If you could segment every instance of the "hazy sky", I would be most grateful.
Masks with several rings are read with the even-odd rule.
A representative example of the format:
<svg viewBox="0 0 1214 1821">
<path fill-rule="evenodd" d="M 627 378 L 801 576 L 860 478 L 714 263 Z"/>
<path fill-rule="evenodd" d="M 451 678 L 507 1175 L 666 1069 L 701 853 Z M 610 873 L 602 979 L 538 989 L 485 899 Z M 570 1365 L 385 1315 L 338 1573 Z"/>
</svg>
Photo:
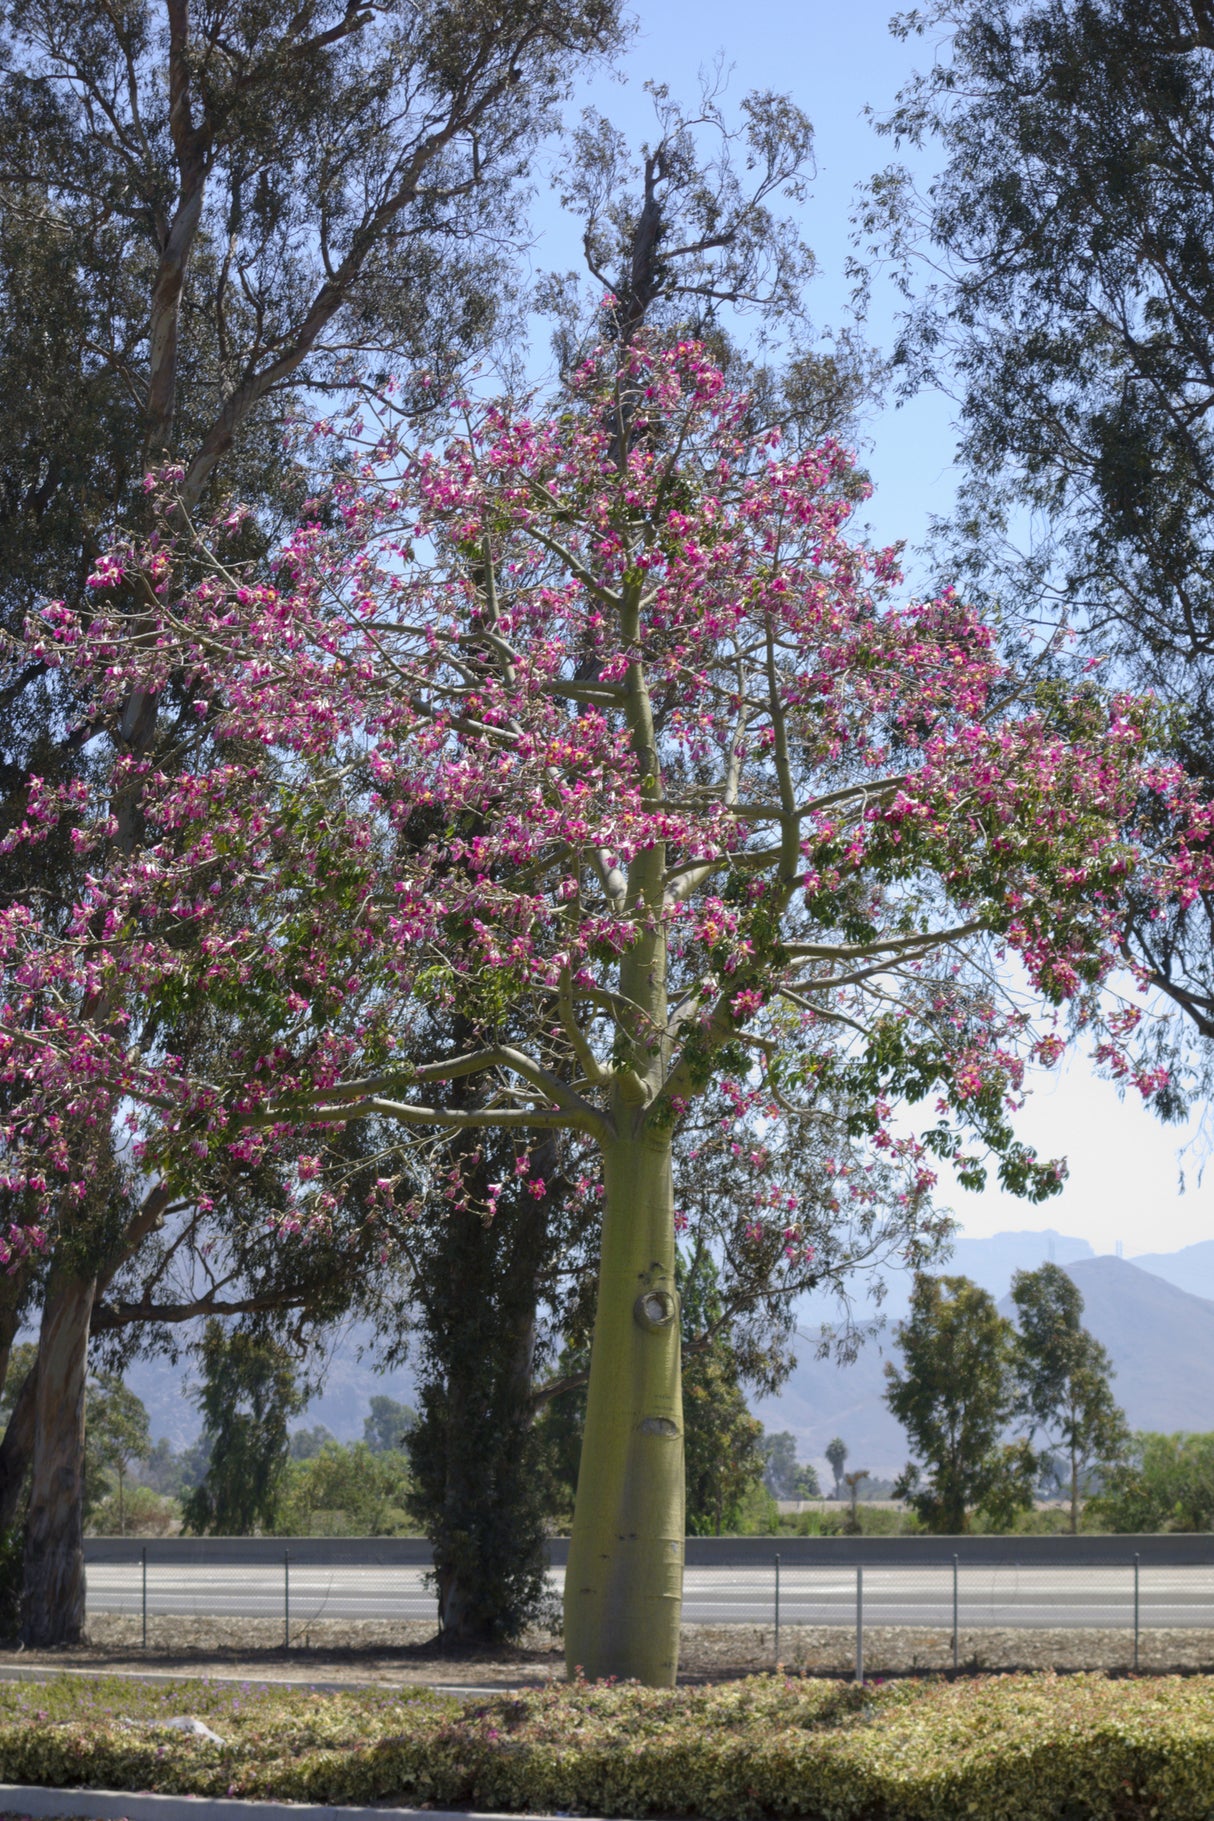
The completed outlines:
<svg viewBox="0 0 1214 1821">
<path fill-rule="evenodd" d="M 809 300 L 816 322 L 829 327 L 848 319 L 850 220 L 857 186 L 897 155 L 865 117 L 866 105 L 884 112 L 910 70 L 927 62 L 931 46 L 921 38 L 901 43 L 888 32 L 889 0 L 854 0 L 849 8 L 818 0 L 766 0 L 746 8 L 716 0 L 646 0 L 623 86 L 604 80 L 590 85 L 579 105 L 588 99 L 637 142 L 652 131 L 652 108 L 640 85 L 651 76 L 690 104 L 699 93 L 698 72 L 721 55 L 733 67 L 725 107 L 756 87 L 788 91 L 815 125 L 817 174 L 803 218 L 803 232 L 819 258 L 819 274 Z M 1126 1253 L 1174 1249 L 1214 1235 L 1214 1163 L 1207 1187 L 1201 1183 L 1201 1134 L 1162 1127 L 1134 1096 L 1122 1100 L 1077 1057 L 1057 1076 L 1044 1078 L 1019 1122 L 1022 1133 L 1047 1156 L 1067 1155 L 1071 1175 L 1060 1196 L 1037 1208 L 991 1190 L 979 1197 L 959 1190 L 950 1202 L 966 1233 L 977 1237 L 1010 1227 L 1054 1228 L 1086 1238 L 1097 1251 L 1112 1251 L 1120 1240 Z M 873 417 L 865 460 L 877 487 L 867 515 L 880 542 L 922 539 L 930 513 L 947 510 L 953 485 L 950 401 L 935 395 Z M 576 237 L 563 238 L 550 207 L 541 207 L 536 266 L 567 268 L 578 261 Z M 878 287 L 866 332 L 878 347 L 890 344 L 895 302 L 891 289 Z"/>
</svg>

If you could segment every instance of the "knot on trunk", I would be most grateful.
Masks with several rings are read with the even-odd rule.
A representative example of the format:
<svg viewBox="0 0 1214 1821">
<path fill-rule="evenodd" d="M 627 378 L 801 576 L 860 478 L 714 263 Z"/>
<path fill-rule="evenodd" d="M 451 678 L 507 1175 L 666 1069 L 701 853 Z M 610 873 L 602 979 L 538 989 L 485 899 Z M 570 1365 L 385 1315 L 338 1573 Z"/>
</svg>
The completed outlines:
<svg viewBox="0 0 1214 1821">
<path fill-rule="evenodd" d="M 677 1423 L 670 1418 L 658 1416 L 643 1419 L 639 1425 L 641 1433 L 673 1438 L 679 1436 L 679 1428 Z"/>
<path fill-rule="evenodd" d="M 636 1300 L 634 1307 L 634 1318 L 642 1328 L 652 1331 L 666 1328 L 674 1322 L 677 1314 L 677 1299 L 672 1292 L 662 1289 L 644 1291 Z"/>
</svg>

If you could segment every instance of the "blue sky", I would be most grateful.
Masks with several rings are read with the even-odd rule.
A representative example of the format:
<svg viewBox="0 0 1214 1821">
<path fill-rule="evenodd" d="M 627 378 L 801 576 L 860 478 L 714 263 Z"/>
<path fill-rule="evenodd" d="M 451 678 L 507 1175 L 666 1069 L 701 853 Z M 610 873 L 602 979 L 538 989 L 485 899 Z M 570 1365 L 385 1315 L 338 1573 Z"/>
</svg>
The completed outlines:
<svg viewBox="0 0 1214 1821">
<path fill-rule="evenodd" d="M 586 85 L 569 113 L 590 101 L 636 143 L 652 131 L 653 109 L 641 86 L 648 77 L 666 83 L 674 96 L 692 103 L 699 92 L 699 72 L 721 56 L 732 69 L 725 107 L 753 88 L 786 91 L 809 114 L 815 126 L 817 174 L 800 225 L 820 264 L 809 302 L 816 322 L 826 328 L 847 322 L 850 285 L 845 275 L 857 187 L 896 156 L 890 141 L 877 136 L 864 109 L 888 110 L 902 81 L 930 57 L 930 41 L 897 41 L 889 32 L 890 0 L 854 0 L 851 6 L 772 0 L 746 8 L 711 0 L 646 0 L 622 85 L 605 77 Z M 1087 1239 L 1097 1251 L 1112 1251 L 1120 1240 L 1127 1254 L 1174 1249 L 1214 1235 L 1214 1162 L 1208 1187 L 1201 1182 L 1202 1134 L 1163 1127 L 1139 1104 L 1095 1077 L 1079 1055 L 1059 1075 L 1041 1080 L 1018 1126 L 1045 1156 L 1067 1155 L 1071 1175 L 1060 1196 L 1036 1208 L 996 1192 L 947 1196 L 966 1233 L 976 1237 L 1004 1229 L 1052 1227 Z M 921 540 L 931 513 L 946 511 L 953 493 L 951 407 L 941 396 L 928 396 L 873 415 L 865 458 L 876 488 L 866 516 L 878 541 Z M 537 209 L 536 267 L 567 269 L 579 263 L 578 241 L 549 203 Z M 891 287 L 877 286 L 866 332 L 877 347 L 889 347 L 897 302 Z"/>
<path fill-rule="evenodd" d="M 646 0 L 633 47 L 623 61 L 624 83 L 605 75 L 581 87 L 566 114 L 573 121 L 588 101 L 624 131 L 633 145 L 653 135 L 654 109 L 642 86 L 648 77 L 667 84 L 674 98 L 693 105 L 700 91 L 700 73 L 722 59 L 729 74 L 724 106 L 727 115 L 748 91 L 767 88 L 789 93 L 814 123 L 817 174 L 798 222 L 819 263 L 808 301 L 816 324 L 826 330 L 852 321 L 847 261 L 853 251 L 851 217 L 859 185 L 902 153 L 876 133 L 864 110 L 886 111 L 907 74 L 925 60 L 930 40 L 898 41 L 888 32 L 889 0 L 860 0 L 850 8 L 767 0 L 749 10 L 710 1 L 692 6 L 672 0 Z M 951 492 L 952 443 L 949 401 L 932 394 L 873 415 L 864 456 L 877 488 L 867 516 L 880 542 L 917 541 Z M 558 210 L 541 202 L 536 217 L 542 233 L 533 256 L 537 266 L 570 269 L 582 263 L 577 230 L 570 223 L 563 234 Z M 878 279 L 866 332 L 877 347 L 889 347 L 894 331 L 895 293 Z"/>
</svg>

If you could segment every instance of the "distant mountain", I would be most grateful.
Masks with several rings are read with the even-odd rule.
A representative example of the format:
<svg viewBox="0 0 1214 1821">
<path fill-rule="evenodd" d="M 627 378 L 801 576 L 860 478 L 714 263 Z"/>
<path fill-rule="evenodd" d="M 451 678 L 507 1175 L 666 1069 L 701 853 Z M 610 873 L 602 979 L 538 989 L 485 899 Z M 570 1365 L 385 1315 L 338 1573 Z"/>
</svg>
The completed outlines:
<svg viewBox="0 0 1214 1821">
<path fill-rule="evenodd" d="M 798 1312 L 798 1328 L 813 1337 L 802 1346 L 802 1363 L 778 1399 L 764 1401 L 755 1411 L 769 1429 L 790 1429 L 798 1436 L 801 1459 L 820 1458 L 829 1439 L 842 1432 L 858 1464 L 885 1475 L 903 1466 L 907 1452 L 904 1434 L 882 1405 L 882 1349 L 891 1347 L 893 1324 L 907 1313 L 911 1273 L 901 1267 L 886 1274 L 889 1292 L 880 1310 L 886 1321 L 886 1336 L 879 1346 L 871 1343 L 852 1367 L 842 1368 L 812 1359 L 818 1329 L 839 1318 L 834 1300 L 822 1296 L 806 1299 Z M 381 1375 L 375 1372 L 373 1335 L 364 1325 L 354 1324 L 336 1342 L 323 1372 L 324 1387 L 297 1422 L 302 1427 L 322 1423 L 341 1440 L 359 1439 L 371 1396 L 382 1393 L 408 1404 L 414 1400 L 414 1380 L 408 1368 Z M 1065 1265 L 1093 1256 L 1088 1242 L 1049 1230 L 1002 1233 L 988 1239 L 957 1239 L 951 1257 L 936 1269 L 972 1277 L 998 1298 L 1007 1292 L 1015 1269 L 1031 1269 L 1049 1257 Z M 138 1361 L 125 1372 L 126 1379 L 148 1408 L 153 1438 L 167 1437 L 177 1449 L 197 1438 L 201 1422 L 190 1394 L 189 1361 L 174 1367 L 162 1360 Z M 859 1314 L 868 1313 L 861 1276 L 854 1285 Z"/>
<path fill-rule="evenodd" d="M 1172 1253 L 1152 1253 L 1136 1255 L 1129 1261 L 1139 1268 L 1165 1280 L 1192 1294 L 1214 1301 L 1214 1239 L 1191 1245 Z"/>
<path fill-rule="evenodd" d="M 1113 1388 L 1133 1428 L 1214 1430 L 1214 1296 L 1193 1293 L 1214 1287 L 1214 1240 L 1165 1255 L 1144 1255 L 1132 1261 L 1096 1255 L 1085 1241 L 1049 1230 L 1001 1233 L 987 1239 L 960 1239 L 938 1271 L 971 1277 L 1005 1306 L 1014 1271 L 1033 1268 L 1051 1257 L 1068 1271 L 1085 1297 L 1084 1322 L 1109 1350 L 1117 1372 Z M 854 1365 L 843 1367 L 814 1358 L 819 1326 L 835 1314 L 827 1299 L 808 1300 L 800 1312 L 800 1363 L 779 1395 L 756 1403 L 755 1412 L 769 1430 L 792 1430 L 801 1458 L 824 1464 L 824 1447 L 838 1433 L 848 1443 L 851 1464 L 884 1477 L 900 1469 L 909 1453 L 904 1433 L 885 1408 L 883 1365 L 893 1351 L 893 1324 L 906 1313 L 911 1273 L 890 1274 L 891 1291 L 882 1309 L 888 1324 L 881 1338 L 865 1346 Z M 383 1393 L 406 1403 L 415 1401 L 414 1381 L 408 1368 L 381 1375 L 375 1372 L 371 1331 L 354 1325 L 339 1339 L 323 1372 L 323 1387 L 298 1420 L 301 1425 L 325 1424 L 340 1440 L 358 1439 L 372 1395 Z M 189 1393 L 186 1366 L 140 1360 L 127 1371 L 127 1380 L 149 1408 L 153 1437 L 167 1436 L 178 1448 L 196 1437 L 201 1423 Z"/>
<path fill-rule="evenodd" d="M 803 1344 L 798 1365 L 778 1395 L 757 1401 L 752 1410 L 770 1432 L 791 1431 L 796 1438 L 799 1459 L 815 1462 L 825 1491 L 834 1481 L 825 1460 L 825 1449 L 834 1435 L 842 1436 L 849 1450 L 848 1470 L 864 1470 L 883 1478 L 900 1471 L 909 1454 L 905 1432 L 883 1404 L 884 1362 L 891 1355 L 888 1337 L 881 1343 L 869 1342 L 850 1366 L 813 1358 L 813 1340 Z"/>
<path fill-rule="evenodd" d="M 1087 1241 L 1047 1229 L 1003 1232 L 987 1238 L 956 1238 L 949 1256 L 929 1267 L 936 1274 L 966 1275 L 999 1299 L 1008 1293 L 1015 1271 L 1034 1269 L 1048 1259 L 1064 1266 L 1095 1256 Z M 889 1327 L 907 1314 L 912 1274 L 907 1267 L 896 1266 L 883 1272 L 887 1295 L 878 1308 L 866 1295 L 866 1274 L 857 1273 L 850 1286 L 859 1316 L 881 1314 Z M 828 1295 L 818 1294 L 804 1299 L 798 1310 L 798 1325 L 808 1332 L 839 1321 L 838 1305 Z M 1214 1274 L 1214 1249 L 1210 1271 Z"/>
<path fill-rule="evenodd" d="M 1107 1255 L 1067 1264 L 1066 1269 L 1084 1297 L 1083 1323 L 1108 1350 L 1116 1368 L 1113 1390 L 1132 1427 L 1170 1432 L 1178 1430 L 1214 1430 L 1214 1300 L 1194 1295 L 1133 1262 Z"/>
<path fill-rule="evenodd" d="M 1069 1269 L 1073 1265 L 1096 1257 L 1089 1242 L 1047 1229 L 1042 1231 L 1008 1231 L 986 1238 L 957 1238 L 950 1259 L 940 1269 L 948 1274 L 968 1276 L 999 1299 L 1009 1291 L 1014 1273 L 1019 1270 L 1032 1270 L 1048 1260 Z"/>
</svg>

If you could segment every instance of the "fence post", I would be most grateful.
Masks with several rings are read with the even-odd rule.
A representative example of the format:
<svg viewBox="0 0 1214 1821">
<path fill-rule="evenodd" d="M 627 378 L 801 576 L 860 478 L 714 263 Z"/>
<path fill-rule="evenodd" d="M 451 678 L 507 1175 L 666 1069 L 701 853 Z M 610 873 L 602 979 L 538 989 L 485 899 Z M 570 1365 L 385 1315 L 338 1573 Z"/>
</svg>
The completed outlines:
<svg viewBox="0 0 1214 1821">
<path fill-rule="evenodd" d="M 780 1664 L 780 1556 L 777 1552 L 774 1557 L 775 1586 L 774 1593 L 774 1660 L 777 1670 Z"/>
<path fill-rule="evenodd" d="M 856 1572 L 856 1657 L 855 1678 L 857 1683 L 864 1683 L 863 1619 L 863 1569 L 858 1564 Z"/>
<path fill-rule="evenodd" d="M 1133 1668 L 1136 1673 L 1139 1667 L 1140 1594 L 1140 1555 L 1136 1552 L 1133 1559 L 1134 1577 L 1134 1600 L 1133 1623 L 1134 1631 L 1133 1654 Z"/>
<path fill-rule="evenodd" d="M 284 1551 L 284 1649 L 289 1649 L 290 1644 L 289 1629 L 289 1564 L 290 1558 L 289 1551 Z"/>
<path fill-rule="evenodd" d="M 954 1554 L 952 1560 L 952 1594 L 953 1616 L 953 1661 L 954 1675 L 959 1671 L 959 1566 L 958 1555 Z"/>
<path fill-rule="evenodd" d="M 141 1600 L 142 1622 L 142 1646 L 145 1651 L 148 1645 L 147 1577 L 147 1551 L 146 1546 L 141 1546 Z"/>
</svg>

